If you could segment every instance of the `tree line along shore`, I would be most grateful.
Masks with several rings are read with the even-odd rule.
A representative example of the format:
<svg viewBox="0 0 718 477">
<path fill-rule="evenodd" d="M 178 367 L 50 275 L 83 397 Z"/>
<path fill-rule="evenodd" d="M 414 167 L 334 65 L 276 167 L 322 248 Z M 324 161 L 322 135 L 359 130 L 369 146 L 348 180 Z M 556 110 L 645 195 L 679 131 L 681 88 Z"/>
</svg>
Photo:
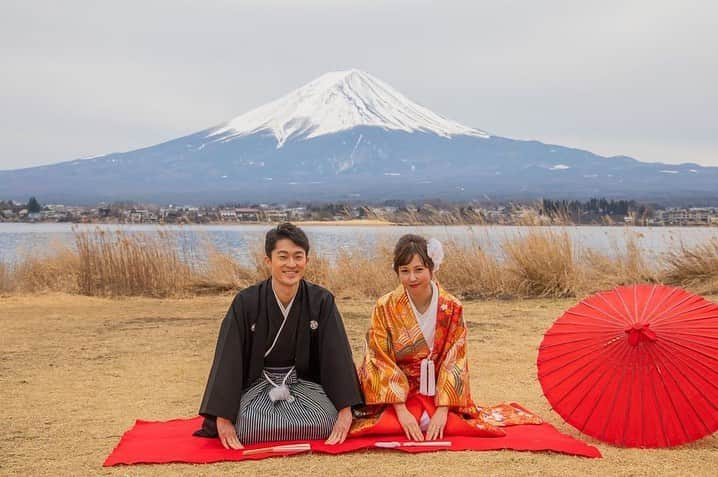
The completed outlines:
<svg viewBox="0 0 718 477">
<path fill-rule="evenodd" d="M 521 203 L 481 203 L 477 202 L 455 203 L 438 200 L 415 202 L 399 200 L 389 200 L 380 204 L 334 203 L 253 204 L 228 204 L 213 206 L 173 205 L 160 206 L 125 203 L 103 204 L 91 207 L 60 204 L 41 204 L 34 196 L 25 203 L 10 201 L 0 201 L 0 222 L 48 222 L 142 224 L 230 224 L 235 223 L 256 224 L 289 221 L 307 223 L 357 225 L 420 225 L 496 224 L 501 225 L 608 225 L 625 224 L 645 226 L 718 226 L 718 207 L 664 207 L 654 204 L 644 204 L 629 200 L 612 200 L 596 198 L 585 201 L 571 201 L 546 199 Z"/>
</svg>

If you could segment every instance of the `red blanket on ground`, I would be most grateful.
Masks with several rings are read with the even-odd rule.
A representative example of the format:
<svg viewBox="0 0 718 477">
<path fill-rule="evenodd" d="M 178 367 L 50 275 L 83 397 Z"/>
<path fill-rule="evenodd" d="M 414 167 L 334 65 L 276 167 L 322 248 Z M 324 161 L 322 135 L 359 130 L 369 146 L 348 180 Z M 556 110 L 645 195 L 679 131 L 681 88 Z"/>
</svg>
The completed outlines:
<svg viewBox="0 0 718 477">
<path fill-rule="evenodd" d="M 283 454 L 267 453 L 251 455 L 243 455 L 242 451 L 224 449 L 218 439 L 211 439 L 192 436 L 192 432 L 201 426 L 201 417 L 187 419 L 178 419 L 162 422 L 154 422 L 137 420 L 132 428 L 124 434 L 117 446 L 104 462 L 104 467 L 121 464 L 156 463 L 209 463 L 223 461 L 255 460 Z M 507 435 L 500 437 L 481 437 L 445 436 L 443 440 L 452 442 L 450 447 L 399 447 L 395 450 L 414 453 L 441 450 L 450 450 L 454 451 L 471 450 L 477 451 L 509 449 L 525 451 L 549 451 L 594 458 L 601 457 L 599 450 L 557 430 L 549 423 L 537 425 L 523 425 L 503 428 Z M 348 438 L 343 444 L 334 446 L 325 445 L 322 441 L 298 441 L 274 443 L 264 443 L 248 446 L 247 449 L 260 448 L 297 442 L 310 442 L 312 452 L 338 454 L 376 447 L 374 443 L 391 441 L 406 442 L 405 436 L 375 435 L 363 437 Z"/>
</svg>

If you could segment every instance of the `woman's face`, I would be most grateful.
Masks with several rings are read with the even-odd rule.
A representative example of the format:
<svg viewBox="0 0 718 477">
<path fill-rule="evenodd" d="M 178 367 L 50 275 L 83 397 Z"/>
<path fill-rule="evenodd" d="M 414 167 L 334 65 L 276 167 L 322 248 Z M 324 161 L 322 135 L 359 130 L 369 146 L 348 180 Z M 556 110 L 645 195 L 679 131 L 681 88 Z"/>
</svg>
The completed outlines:
<svg viewBox="0 0 718 477">
<path fill-rule="evenodd" d="M 419 293 L 424 292 L 429 288 L 432 277 L 432 271 L 424 264 L 419 256 L 415 254 L 409 264 L 398 266 L 398 276 L 401 283 L 406 289 L 413 293 Z"/>
</svg>

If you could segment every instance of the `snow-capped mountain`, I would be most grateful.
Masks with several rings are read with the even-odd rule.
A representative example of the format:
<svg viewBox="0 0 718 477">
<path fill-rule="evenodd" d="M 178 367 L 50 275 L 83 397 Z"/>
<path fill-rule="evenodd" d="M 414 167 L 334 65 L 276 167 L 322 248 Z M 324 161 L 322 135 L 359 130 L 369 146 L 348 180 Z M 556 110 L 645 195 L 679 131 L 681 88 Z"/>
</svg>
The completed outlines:
<svg viewBox="0 0 718 477">
<path fill-rule="evenodd" d="M 387 84 L 363 71 L 353 70 L 327 73 L 283 97 L 235 118 L 211 131 L 207 137 L 220 141 L 225 141 L 262 132 L 269 132 L 276 138 L 278 149 L 291 139 L 308 139 L 349 130 L 353 128 L 365 126 L 410 133 L 417 132 L 433 133 L 443 137 L 466 135 L 486 138 L 489 134 L 446 119 L 415 103 Z"/>
<path fill-rule="evenodd" d="M 623 156 L 606 158 L 579 149 L 500 137 L 451 121 L 414 102 L 380 80 L 358 69 L 325 74 L 281 98 L 219 125 L 157 145 L 128 152 L 11 171 L 0 171 L 0 199 L 26 200 L 31 194 L 45 202 L 58 201 L 84 203 L 118 200 L 207 203 L 231 201 L 360 200 L 441 198 L 448 199 L 518 198 L 584 198 L 594 196 L 659 199 L 664 198 L 718 197 L 718 167 L 702 167 L 695 164 L 672 165 L 642 162 Z"/>
</svg>

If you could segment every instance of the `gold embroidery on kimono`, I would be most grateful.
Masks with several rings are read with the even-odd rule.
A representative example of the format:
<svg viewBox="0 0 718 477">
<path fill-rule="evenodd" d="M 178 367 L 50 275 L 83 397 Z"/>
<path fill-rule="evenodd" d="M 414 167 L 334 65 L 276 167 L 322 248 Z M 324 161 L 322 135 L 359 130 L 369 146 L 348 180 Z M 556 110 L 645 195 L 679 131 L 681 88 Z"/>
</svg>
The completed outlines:
<svg viewBox="0 0 718 477">
<path fill-rule="evenodd" d="M 539 417 L 517 406 L 505 404 L 489 407 L 477 407 L 471 400 L 466 337 L 467 331 L 463 316 L 463 306 L 458 300 L 439 286 L 438 308 L 433 349 L 429 349 L 412 309 L 406 291 L 401 286 L 378 300 L 372 314 L 370 327 L 366 336 L 366 352 L 358 373 L 366 404 L 365 419 L 357 419 L 352 428 L 353 433 L 373 425 L 386 404 L 404 403 L 411 394 L 418 393 L 421 361 L 429 356 L 435 364 L 436 392 L 434 400 L 436 406 L 447 406 L 470 424 L 481 429 L 521 424 L 538 424 L 542 422 Z"/>
</svg>

